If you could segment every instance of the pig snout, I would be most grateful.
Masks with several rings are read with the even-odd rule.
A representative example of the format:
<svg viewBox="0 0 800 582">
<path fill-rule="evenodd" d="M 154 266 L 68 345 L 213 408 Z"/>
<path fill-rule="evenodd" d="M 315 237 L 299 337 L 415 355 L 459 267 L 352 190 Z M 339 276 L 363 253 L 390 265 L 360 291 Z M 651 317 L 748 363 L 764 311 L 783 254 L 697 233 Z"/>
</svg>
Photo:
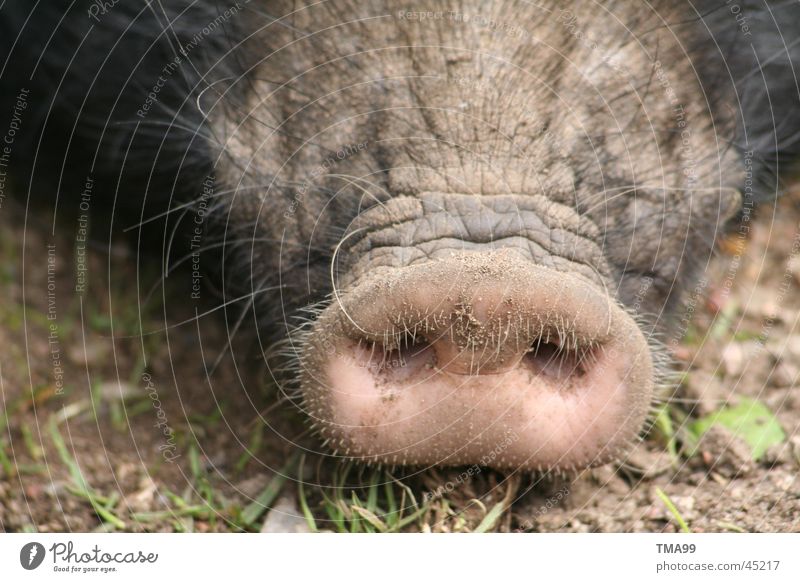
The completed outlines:
<svg viewBox="0 0 800 582">
<path fill-rule="evenodd" d="M 334 299 L 315 322 L 302 356 L 302 389 L 306 407 L 323 438 L 338 454 L 364 461 L 392 464 L 453 465 L 477 463 L 497 468 L 548 469 L 575 469 L 603 463 L 620 456 L 635 439 L 645 420 L 653 394 L 653 366 L 649 346 L 636 323 L 599 284 L 555 261 L 534 260 L 530 244 L 509 241 L 532 241 L 529 235 L 502 233 L 503 244 L 475 244 L 477 226 L 471 239 L 437 246 L 438 252 L 427 252 L 425 258 L 408 259 L 409 253 L 393 252 L 389 261 L 373 241 L 363 257 L 372 258 L 371 267 L 334 292 Z M 432 220 L 416 221 L 408 244 L 416 249 Z M 564 238 L 550 232 L 552 239 Z"/>
</svg>

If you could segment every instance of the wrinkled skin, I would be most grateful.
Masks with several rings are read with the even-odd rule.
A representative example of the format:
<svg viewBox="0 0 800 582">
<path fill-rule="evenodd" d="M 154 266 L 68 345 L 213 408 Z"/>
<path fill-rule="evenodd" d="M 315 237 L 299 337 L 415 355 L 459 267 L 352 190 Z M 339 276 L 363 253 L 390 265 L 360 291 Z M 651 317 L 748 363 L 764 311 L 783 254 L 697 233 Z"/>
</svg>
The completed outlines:
<svg viewBox="0 0 800 582">
<path fill-rule="evenodd" d="M 480 464 L 529 470 L 576 469 L 620 459 L 639 434 L 667 382 L 666 347 L 680 341 L 678 308 L 713 253 L 714 241 L 738 212 L 752 208 L 756 182 L 764 189 L 796 146 L 800 132 L 789 54 L 774 23 L 800 21 L 743 3 L 754 33 L 745 32 L 721 0 L 697 3 L 467 2 L 414 7 L 396 2 L 329 2 L 304 6 L 291 2 L 252 0 L 222 20 L 214 2 L 163 1 L 164 15 L 120 3 L 88 31 L 88 18 L 62 1 L 38 8 L 37 29 L 11 47 L 32 46 L 32 57 L 15 56 L 6 72 L 47 91 L 61 78 L 53 107 L 40 106 L 47 123 L 30 118 L 30 152 L 47 143 L 54 151 L 37 157 L 31 175 L 57 175 L 64 192 L 74 170 L 79 185 L 91 171 L 101 183 L 145 222 L 183 210 L 194 199 L 209 208 L 203 227 L 207 245 L 221 250 L 225 300 L 245 297 L 272 376 L 309 417 L 327 451 L 368 462 L 420 465 Z M 0 19 L 7 38 L 27 21 L 27 6 L 11 2 L 17 19 Z M 752 59 L 766 67 L 752 76 Z M 175 42 L 187 49 L 176 62 Z"/>
</svg>

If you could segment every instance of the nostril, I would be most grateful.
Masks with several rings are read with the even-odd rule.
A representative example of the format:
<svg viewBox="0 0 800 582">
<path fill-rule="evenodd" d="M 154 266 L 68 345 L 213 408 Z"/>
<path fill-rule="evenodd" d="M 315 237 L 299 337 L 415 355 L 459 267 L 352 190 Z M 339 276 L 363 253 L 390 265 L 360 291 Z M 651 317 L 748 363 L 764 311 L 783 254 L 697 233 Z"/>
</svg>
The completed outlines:
<svg viewBox="0 0 800 582">
<path fill-rule="evenodd" d="M 386 343 L 367 340 L 359 341 L 358 350 L 361 356 L 359 360 L 377 377 L 392 381 L 399 381 L 406 380 L 420 371 L 431 370 L 435 367 L 436 357 L 434 349 L 427 341 L 406 334 L 394 339 L 388 337 Z"/>
<path fill-rule="evenodd" d="M 536 341 L 531 347 L 522 360 L 533 373 L 562 382 L 569 382 L 570 380 L 582 378 L 586 375 L 595 359 L 595 351 L 600 348 L 593 346 L 567 346 L 551 341 Z"/>
</svg>

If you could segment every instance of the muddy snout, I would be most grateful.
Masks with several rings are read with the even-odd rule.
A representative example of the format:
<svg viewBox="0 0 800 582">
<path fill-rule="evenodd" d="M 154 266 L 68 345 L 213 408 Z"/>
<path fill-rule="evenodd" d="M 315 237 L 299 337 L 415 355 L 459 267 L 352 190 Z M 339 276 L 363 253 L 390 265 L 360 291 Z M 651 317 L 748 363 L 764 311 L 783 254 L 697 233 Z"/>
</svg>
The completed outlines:
<svg viewBox="0 0 800 582">
<path fill-rule="evenodd" d="M 643 424 L 652 396 L 654 371 L 648 346 L 636 323 L 591 281 L 533 264 L 511 252 L 497 251 L 457 254 L 411 266 L 378 268 L 370 277 L 338 296 L 317 321 L 303 357 L 302 385 L 305 404 L 326 443 L 339 454 L 366 461 L 393 464 L 446 465 L 472 464 L 537 470 L 579 468 L 611 461 L 634 441 Z"/>
</svg>

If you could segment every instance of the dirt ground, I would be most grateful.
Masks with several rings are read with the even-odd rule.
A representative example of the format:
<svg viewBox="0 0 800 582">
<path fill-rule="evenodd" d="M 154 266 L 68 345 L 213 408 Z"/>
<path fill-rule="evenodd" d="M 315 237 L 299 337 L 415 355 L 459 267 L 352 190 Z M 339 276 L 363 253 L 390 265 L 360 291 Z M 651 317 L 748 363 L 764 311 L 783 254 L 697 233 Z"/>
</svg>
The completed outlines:
<svg viewBox="0 0 800 582">
<path fill-rule="evenodd" d="M 83 244 L 63 228 L 51 236 L 49 220 L 27 220 L 24 210 L 7 199 L 0 212 L 0 412 L 0 530 L 9 531 L 578 531 L 800 531 L 800 328 L 800 197 L 795 192 L 776 205 L 762 207 L 748 234 L 735 233 L 720 242 L 720 252 L 678 318 L 684 322 L 678 341 L 666 342 L 681 371 L 674 393 L 644 440 L 624 463 L 573 476 L 503 475 L 480 468 L 417 472 L 346 466 L 317 452 L 301 415 L 278 395 L 251 336 L 238 333 L 229 345 L 237 311 L 213 310 L 214 302 L 171 301 L 168 285 L 154 287 L 142 273 L 159 271 L 147 256 L 138 256 L 125 244 L 86 249 L 87 262 L 83 262 Z M 708 419 L 743 406 L 760 414 L 732 419 L 748 425 L 748 433 Z M 82 293 L 75 290 L 82 272 L 88 283 Z"/>
</svg>

